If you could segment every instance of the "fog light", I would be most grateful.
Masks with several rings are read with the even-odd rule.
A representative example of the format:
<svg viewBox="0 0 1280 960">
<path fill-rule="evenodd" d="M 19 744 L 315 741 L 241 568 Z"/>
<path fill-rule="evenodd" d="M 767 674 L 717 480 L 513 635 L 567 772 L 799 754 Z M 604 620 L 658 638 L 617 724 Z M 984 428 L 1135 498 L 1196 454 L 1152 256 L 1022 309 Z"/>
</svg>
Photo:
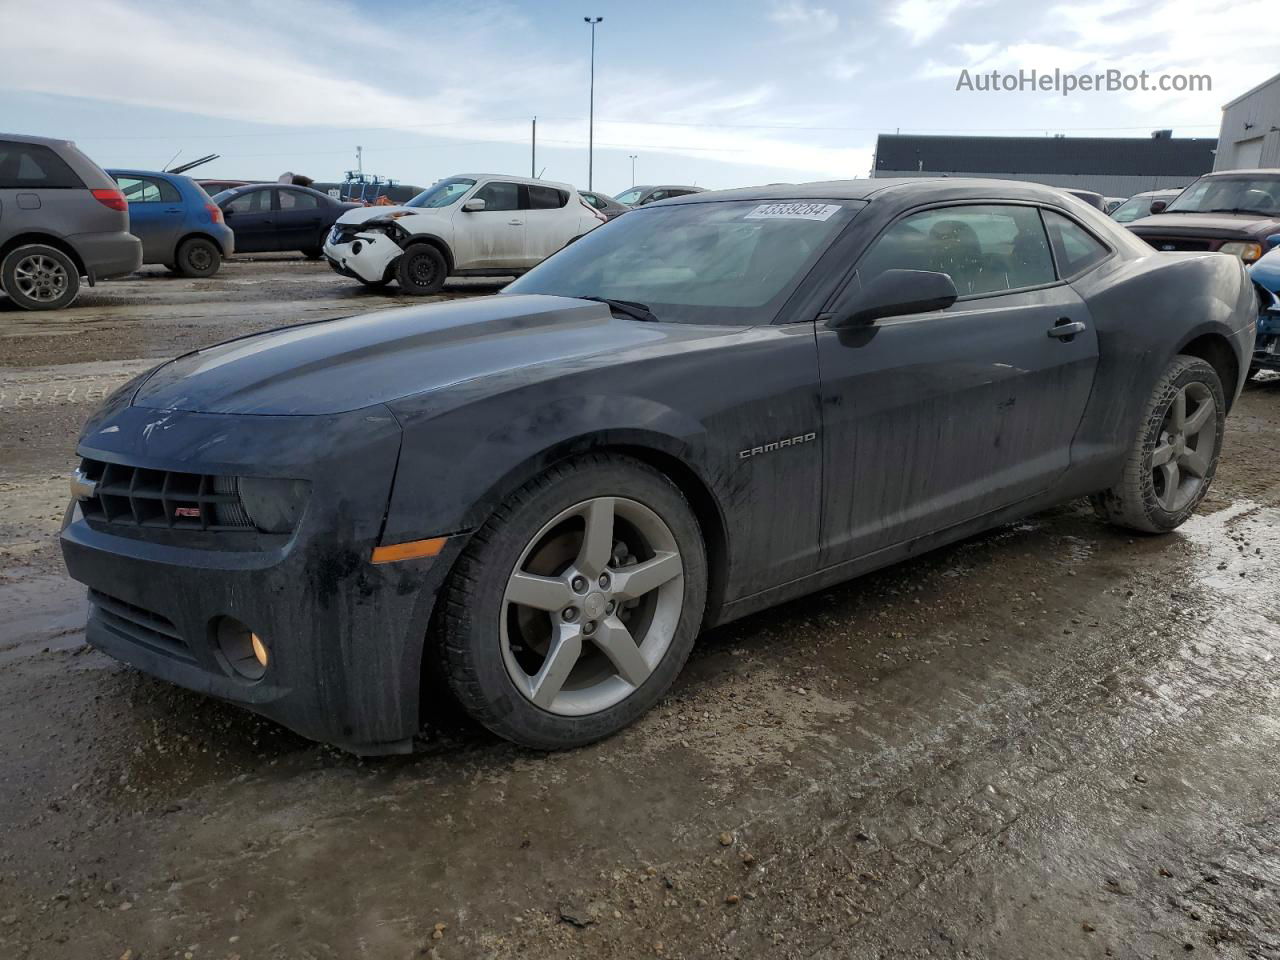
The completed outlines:
<svg viewBox="0 0 1280 960">
<path fill-rule="evenodd" d="M 269 651 L 265 642 L 245 625 L 231 617 L 222 617 L 217 621 L 215 636 L 217 648 L 228 672 L 247 680 L 256 681 L 264 675 L 269 661 Z"/>
<path fill-rule="evenodd" d="M 363 245 L 361 241 L 354 241 L 351 248 L 353 254 L 358 255 L 361 251 L 363 249 Z"/>
</svg>

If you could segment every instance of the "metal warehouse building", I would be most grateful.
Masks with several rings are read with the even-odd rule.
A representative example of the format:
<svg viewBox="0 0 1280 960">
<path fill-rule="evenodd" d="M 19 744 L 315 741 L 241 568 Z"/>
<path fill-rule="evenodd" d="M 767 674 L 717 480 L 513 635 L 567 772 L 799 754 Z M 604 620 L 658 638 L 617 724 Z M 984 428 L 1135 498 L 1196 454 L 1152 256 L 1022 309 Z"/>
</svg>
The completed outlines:
<svg viewBox="0 0 1280 960">
<path fill-rule="evenodd" d="M 1280 73 L 1225 105 L 1219 141 L 1220 145 L 1214 169 L 1219 170 L 1262 168 L 1280 168 Z"/>
<path fill-rule="evenodd" d="M 1216 140 L 1209 138 L 1172 138 L 1167 131 L 1159 131 L 1147 138 L 931 136 L 927 135 L 879 135 L 873 167 L 873 177 L 925 177 L 930 176 L 987 177 L 1032 181 L 1056 186 L 1091 190 L 1106 196 L 1128 197 L 1147 190 L 1183 187 L 1213 168 Z"/>
</svg>

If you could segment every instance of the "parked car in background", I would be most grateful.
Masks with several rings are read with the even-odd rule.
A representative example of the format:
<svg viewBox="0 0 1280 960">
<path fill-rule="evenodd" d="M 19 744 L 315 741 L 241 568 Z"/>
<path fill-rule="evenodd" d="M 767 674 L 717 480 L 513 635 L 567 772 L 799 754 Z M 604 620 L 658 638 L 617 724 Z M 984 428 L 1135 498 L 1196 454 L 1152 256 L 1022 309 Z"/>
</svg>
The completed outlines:
<svg viewBox="0 0 1280 960">
<path fill-rule="evenodd" d="M 128 204 L 113 180 L 70 141 L 0 133 L 0 288 L 19 306 L 30 311 L 68 307 L 78 296 L 82 276 L 92 285 L 100 280 L 132 273 L 142 264 L 142 244 L 129 231 Z"/>
<path fill-rule="evenodd" d="M 332 230 L 323 250 L 333 269 L 370 287 L 381 287 L 394 279 L 406 293 L 427 294 L 437 292 L 449 276 L 513 276 L 522 273 L 606 221 L 604 213 L 587 204 L 572 185 L 542 180 L 486 174 L 469 174 L 443 179 L 402 206 L 363 207 L 344 213 Z"/>
<path fill-rule="evenodd" d="M 634 186 L 615 197 L 618 202 L 633 208 L 660 200 L 703 192 L 705 188 L 695 186 L 673 185 L 646 185 L 642 186 Z"/>
<path fill-rule="evenodd" d="M 211 197 L 222 191 L 252 184 L 257 181 L 226 180 L 196 179 L 196 183 L 202 187 Z"/>
<path fill-rule="evenodd" d="M 1166 189 L 1149 191 L 1136 194 L 1109 213 L 1112 219 L 1120 223 L 1127 223 L 1151 215 L 1152 204 L 1158 201 L 1166 204 L 1181 193 L 1181 189 Z"/>
<path fill-rule="evenodd" d="M 88 643 L 157 677 L 249 707 L 307 736 L 367 754 L 410 752 L 424 707 L 445 683 L 470 715 L 499 735 L 537 749 L 573 748 L 617 732 L 666 696 L 702 631 L 1087 494 L 1102 520 L 1151 535 L 1179 528 L 1208 494 L 1254 340 L 1256 297 L 1240 261 L 1217 255 L 1160 256 L 1105 215 L 1038 184 L 959 179 L 847 181 L 715 192 L 644 206 L 560 251 L 498 294 L 276 329 L 188 353 L 119 388 L 83 429 L 61 547 L 70 575 L 90 588 Z M 466 199 L 514 203 L 527 190 L 573 188 L 507 178 L 456 177 L 437 185 L 397 223 L 453 213 L 459 238 L 485 213 Z M 370 245 L 400 244 L 384 231 Z"/>
<path fill-rule="evenodd" d="M 1276 246 L 1250 267 L 1250 274 L 1258 291 L 1259 299 L 1259 311 L 1257 335 L 1254 352 L 1249 371 L 1250 378 L 1263 369 L 1280 371 L 1280 246 Z"/>
<path fill-rule="evenodd" d="M 1129 223 L 1128 228 L 1156 248 L 1165 251 L 1215 251 L 1238 256 L 1246 265 L 1259 260 L 1267 251 L 1280 244 L 1280 169 L 1266 170 L 1240 170 L 1206 174 L 1192 183 L 1158 213 Z"/>
<path fill-rule="evenodd" d="M 222 211 L 195 181 L 185 176 L 151 171 L 111 169 L 106 172 L 113 178 L 129 205 L 130 230 L 142 243 L 144 264 L 161 264 L 186 277 L 208 277 L 217 273 L 223 258 L 234 253 L 234 234 L 224 221 Z"/>
<path fill-rule="evenodd" d="M 336 220 L 346 212 L 361 208 L 361 204 L 339 201 L 320 191 L 303 186 L 279 184 L 253 184 L 226 190 L 214 195 L 213 200 L 222 210 L 227 225 L 234 231 L 236 253 L 298 251 L 311 259 L 320 259 L 326 235 Z"/>
<path fill-rule="evenodd" d="M 594 191 L 580 191 L 583 200 L 597 210 L 604 214 L 606 220 L 611 220 L 631 209 L 631 207 L 621 203 L 609 195 Z"/>
<path fill-rule="evenodd" d="M 1109 215 L 1126 201 L 1126 198 L 1120 197 L 1103 197 L 1104 203 L 1103 211 Z"/>
<path fill-rule="evenodd" d="M 1104 197 L 1096 192 L 1087 190 L 1070 188 L 1063 191 L 1077 198 L 1099 210 L 1105 212 L 1106 206 L 1106 202 Z"/>
</svg>

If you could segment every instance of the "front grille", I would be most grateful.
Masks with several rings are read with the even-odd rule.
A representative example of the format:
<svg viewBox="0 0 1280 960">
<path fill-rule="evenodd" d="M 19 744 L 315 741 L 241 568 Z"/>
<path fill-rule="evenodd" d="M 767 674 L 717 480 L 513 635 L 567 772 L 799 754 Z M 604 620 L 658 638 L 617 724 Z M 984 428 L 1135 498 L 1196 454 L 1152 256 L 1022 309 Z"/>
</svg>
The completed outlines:
<svg viewBox="0 0 1280 960">
<path fill-rule="evenodd" d="M 237 477 L 162 471 L 85 459 L 80 466 L 80 478 L 93 484 L 93 495 L 80 500 L 81 509 L 87 519 L 113 524 L 124 524 L 143 527 L 220 531 L 256 529 L 240 498 Z"/>
<path fill-rule="evenodd" d="M 90 590 L 90 600 L 92 607 L 91 615 L 114 632 L 154 651 L 179 659 L 190 661 L 194 660 L 190 650 L 172 622 L 163 616 L 109 596 L 96 590 Z"/>
<path fill-rule="evenodd" d="M 1208 251 L 1214 248 L 1215 241 L 1208 239 L 1198 239 L 1141 235 L 1143 239 L 1158 250 L 1167 251 Z"/>
</svg>

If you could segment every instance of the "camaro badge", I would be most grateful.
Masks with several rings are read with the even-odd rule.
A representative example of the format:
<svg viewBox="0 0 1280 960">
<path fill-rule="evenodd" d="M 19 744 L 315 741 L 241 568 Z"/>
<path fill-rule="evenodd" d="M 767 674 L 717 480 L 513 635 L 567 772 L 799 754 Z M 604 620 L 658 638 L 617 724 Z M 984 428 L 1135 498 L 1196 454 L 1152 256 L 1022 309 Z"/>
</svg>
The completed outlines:
<svg viewBox="0 0 1280 960">
<path fill-rule="evenodd" d="M 741 450 L 738 453 L 738 460 L 746 460 L 761 454 L 767 453 L 813 441 L 816 439 L 816 431 L 791 437 L 768 443 L 763 445 Z"/>
</svg>

